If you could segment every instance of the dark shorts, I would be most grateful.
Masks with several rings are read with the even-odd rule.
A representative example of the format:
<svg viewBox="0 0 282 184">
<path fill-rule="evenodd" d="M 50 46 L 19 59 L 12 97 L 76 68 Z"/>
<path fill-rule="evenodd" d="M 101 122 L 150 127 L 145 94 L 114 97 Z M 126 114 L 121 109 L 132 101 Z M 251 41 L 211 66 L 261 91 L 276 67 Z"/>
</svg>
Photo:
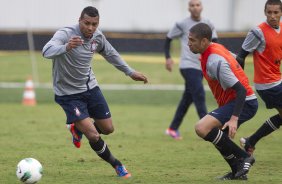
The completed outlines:
<svg viewBox="0 0 282 184">
<path fill-rule="evenodd" d="M 227 104 L 214 110 L 208 114 L 214 117 L 220 121 L 222 125 L 229 121 L 232 115 L 235 104 L 235 99 Z M 255 99 L 251 100 L 245 101 L 245 103 L 242 111 L 239 118 L 238 123 L 238 127 L 243 123 L 251 119 L 256 113 L 258 108 L 258 104 L 257 99 Z"/>
<path fill-rule="evenodd" d="M 282 83 L 279 84 L 279 85 L 269 89 L 265 90 L 257 90 L 257 92 L 264 102 L 265 102 L 266 108 L 270 109 L 275 108 L 282 108 Z"/>
<path fill-rule="evenodd" d="M 106 119 L 111 117 L 111 114 L 109 108 L 105 99 L 99 87 L 96 87 L 88 91 L 82 93 L 70 95 L 60 96 L 55 95 L 55 100 L 63 109 L 64 110 L 67 117 L 67 124 L 70 124 L 76 121 L 82 120 L 89 117 L 96 119 Z"/>
</svg>

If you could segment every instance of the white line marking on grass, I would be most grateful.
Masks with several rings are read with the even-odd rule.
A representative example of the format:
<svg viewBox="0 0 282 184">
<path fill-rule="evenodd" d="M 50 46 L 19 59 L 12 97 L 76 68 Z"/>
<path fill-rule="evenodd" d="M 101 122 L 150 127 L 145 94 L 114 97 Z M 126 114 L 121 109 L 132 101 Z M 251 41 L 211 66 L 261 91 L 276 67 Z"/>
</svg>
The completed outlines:
<svg viewBox="0 0 282 184">
<path fill-rule="evenodd" d="M 135 85 L 129 84 L 101 84 L 103 85 L 98 85 L 104 90 L 164 90 L 179 91 L 183 91 L 184 89 L 184 85 L 168 84 L 145 84 L 147 85 L 141 84 L 133 84 Z M 6 89 L 15 88 L 23 88 L 25 87 L 25 83 L 7 82 L 0 82 L 0 88 L 8 88 Z M 50 83 L 35 83 L 35 88 L 40 89 L 52 89 L 52 84 Z M 206 91 L 210 91 L 209 87 L 205 85 L 204 88 Z"/>
</svg>

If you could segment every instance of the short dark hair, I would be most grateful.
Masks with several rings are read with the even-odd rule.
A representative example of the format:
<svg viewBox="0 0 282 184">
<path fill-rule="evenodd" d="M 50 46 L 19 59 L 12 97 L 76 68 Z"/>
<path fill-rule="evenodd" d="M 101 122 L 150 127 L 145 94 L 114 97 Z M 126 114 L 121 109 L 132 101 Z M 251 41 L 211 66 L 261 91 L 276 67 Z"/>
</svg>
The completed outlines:
<svg viewBox="0 0 282 184">
<path fill-rule="evenodd" d="M 99 12 L 98 11 L 95 7 L 89 6 L 87 7 L 86 7 L 82 10 L 80 18 L 82 19 L 83 18 L 85 14 L 91 17 L 95 17 L 99 16 Z"/>
<path fill-rule="evenodd" d="M 212 31 L 209 25 L 208 25 L 204 23 L 199 23 L 195 25 L 190 29 L 190 33 L 195 34 L 196 37 L 200 39 L 207 38 L 210 42 L 212 39 Z"/>
<path fill-rule="evenodd" d="M 267 4 L 268 5 L 280 5 L 280 9 L 282 12 L 282 4 L 281 0 L 267 0 L 265 4 L 265 7 L 264 11 L 266 11 Z"/>
</svg>

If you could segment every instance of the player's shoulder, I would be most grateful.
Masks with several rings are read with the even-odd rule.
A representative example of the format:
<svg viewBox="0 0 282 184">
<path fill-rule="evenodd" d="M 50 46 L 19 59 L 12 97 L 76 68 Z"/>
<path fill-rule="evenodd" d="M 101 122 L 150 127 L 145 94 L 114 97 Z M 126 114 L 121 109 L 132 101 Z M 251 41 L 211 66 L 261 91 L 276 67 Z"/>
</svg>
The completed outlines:
<svg viewBox="0 0 282 184">
<path fill-rule="evenodd" d="M 93 35 L 93 39 L 96 39 L 94 40 L 99 41 L 100 39 L 100 41 L 105 38 L 104 34 L 103 33 L 100 29 L 97 28 Z"/>
<path fill-rule="evenodd" d="M 226 63 L 226 59 L 222 56 L 216 53 L 213 53 L 209 55 L 207 61 L 207 67 L 213 67 L 211 68 L 216 67 L 214 68 L 219 67 L 217 66 L 221 63 Z"/>
<path fill-rule="evenodd" d="M 94 41 L 98 44 L 102 44 L 102 45 L 106 43 L 107 41 L 107 39 L 103 33 L 102 30 L 97 28 L 95 32 L 93 33 L 92 40 L 96 40 Z"/>
<path fill-rule="evenodd" d="M 192 20 L 190 17 L 185 17 L 185 18 L 180 20 L 175 23 L 180 26 L 184 26 Z"/>
<path fill-rule="evenodd" d="M 211 53 L 208 57 L 208 62 L 210 62 L 210 64 L 215 63 L 216 63 L 222 59 L 222 56 L 216 53 Z"/>
<path fill-rule="evenodd" d="M 207 24 L 211 27 L 212 27 L 213 29 L 214 25 L 211 20 L 205 17 L 202 17 L 201 20 L 202 23 L 206 23 Z"/>
<path fill-rule="evenodd" d="M 93 35 L 95 37 L 97 37 L 104 36 L 104 35 L 101 29 L 97 28 Z"/>
<path fill-rule="evenodd" d="M 257 37 L 262 37 L 263 36 L 263 32 L 259 25 L 257 26 L 256 26 L 252 28 L 249 30 L 249 34 L 247 35 L 253 35 Z"/>
<path fill-rule="evenodd" d="M 63 27 L 57 30 L 56 33 L 56 34 L 61 36 L 62 37 L 71 37 L 73 35 L 77 35 L 78 29 L 77 31 L 78 27 L 78 24 L 77 26 L 75 25 L 71 26 L 69 26 Z"/>
<path fill-rule="evenodd" d="M 220 55 L 213 53 L 209 55 L 207 59 L 206 68 L 208 73 L 210 77 L 215 78 L 212 76 L 216 76 L 217 75 L 217 71 L 221 62 L 221 58 L 222 59 Z"/>
<path fill-rule="evenodd" d="M 59 31 L 68 32 L 68 33 L 75 32 L 76 32 L 78 25 L 71 25 L 73 26 L 69 26 L 63 27 L 57 30 Z"/>
<path fill-rule="evenodd" d="M 201 17 L 201 21 L 204 22 L 208 23 L 211 22 L 208 18 L 204 17 Z"/>
<path fill-rule="evenodd" d="M 264 23 L 260 24 L 252 28 L 251 29 L 251 30 L 256 31 L 262 31 L 261 25 L 264 25 L 262 24 Z"/>
</svg>

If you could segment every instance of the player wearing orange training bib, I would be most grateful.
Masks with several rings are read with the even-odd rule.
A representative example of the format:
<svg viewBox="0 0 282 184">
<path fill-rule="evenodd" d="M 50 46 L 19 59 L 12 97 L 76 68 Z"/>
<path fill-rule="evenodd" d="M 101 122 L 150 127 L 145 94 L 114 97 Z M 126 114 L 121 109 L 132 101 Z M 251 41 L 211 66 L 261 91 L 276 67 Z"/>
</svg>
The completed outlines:
<svg viewBox="0 0 282 184">
<path fill-rule="evenodd" d="M 252 89 L 249 84 L 247 76 L 244 74 L 243 70 L 229 51 L 224 47 L 222 45 L 211 42 L 212 31 L 208 25 L 204 23 L 199 23 L 190 29 L 188 46 L 192 52 L 201 54 L 201 66 L 204 77 L 207 81 L 216 100 L 219 107 L 206 115 L 197 122 L 195 129 L 197 135 L 205 140 L 211 142 L 220 153 L 229 165 L 232 171 L 219 178 L 221 180 L 247 180 L 247 174 L 255 161 L 256 160 L 232 141 L 236 133 L 239 126 L 253 117 L 256 113 L 258 105 L 257 99 Z"/>
<path fill-rule="evenodd" d="M 275 108 L 279 113 L 269 118 L 254 134 L 249 137 L 240 139 L 241 144 L 248 153 L 252 154 L 255 148 L 256 143 L 263 137 L 268 135 L 279 128 L 282 123 L 282 84 L 280 67 L 282 59 L 282 24 L 280 21 L 282 13 L 282 5 L 281 0 L 268 0 L 265 5 L 266 22 L 264 22 L 250 31 L 245 39 L 240 52 L 237 57 L 238 62 L 243 66 L 245 58 L 251 51 L 253 53 L 254 73 L 254 84 L 257 91 L 260 96 L 265 103 L 267 108 L 270 109 Z"/>
</svg>

